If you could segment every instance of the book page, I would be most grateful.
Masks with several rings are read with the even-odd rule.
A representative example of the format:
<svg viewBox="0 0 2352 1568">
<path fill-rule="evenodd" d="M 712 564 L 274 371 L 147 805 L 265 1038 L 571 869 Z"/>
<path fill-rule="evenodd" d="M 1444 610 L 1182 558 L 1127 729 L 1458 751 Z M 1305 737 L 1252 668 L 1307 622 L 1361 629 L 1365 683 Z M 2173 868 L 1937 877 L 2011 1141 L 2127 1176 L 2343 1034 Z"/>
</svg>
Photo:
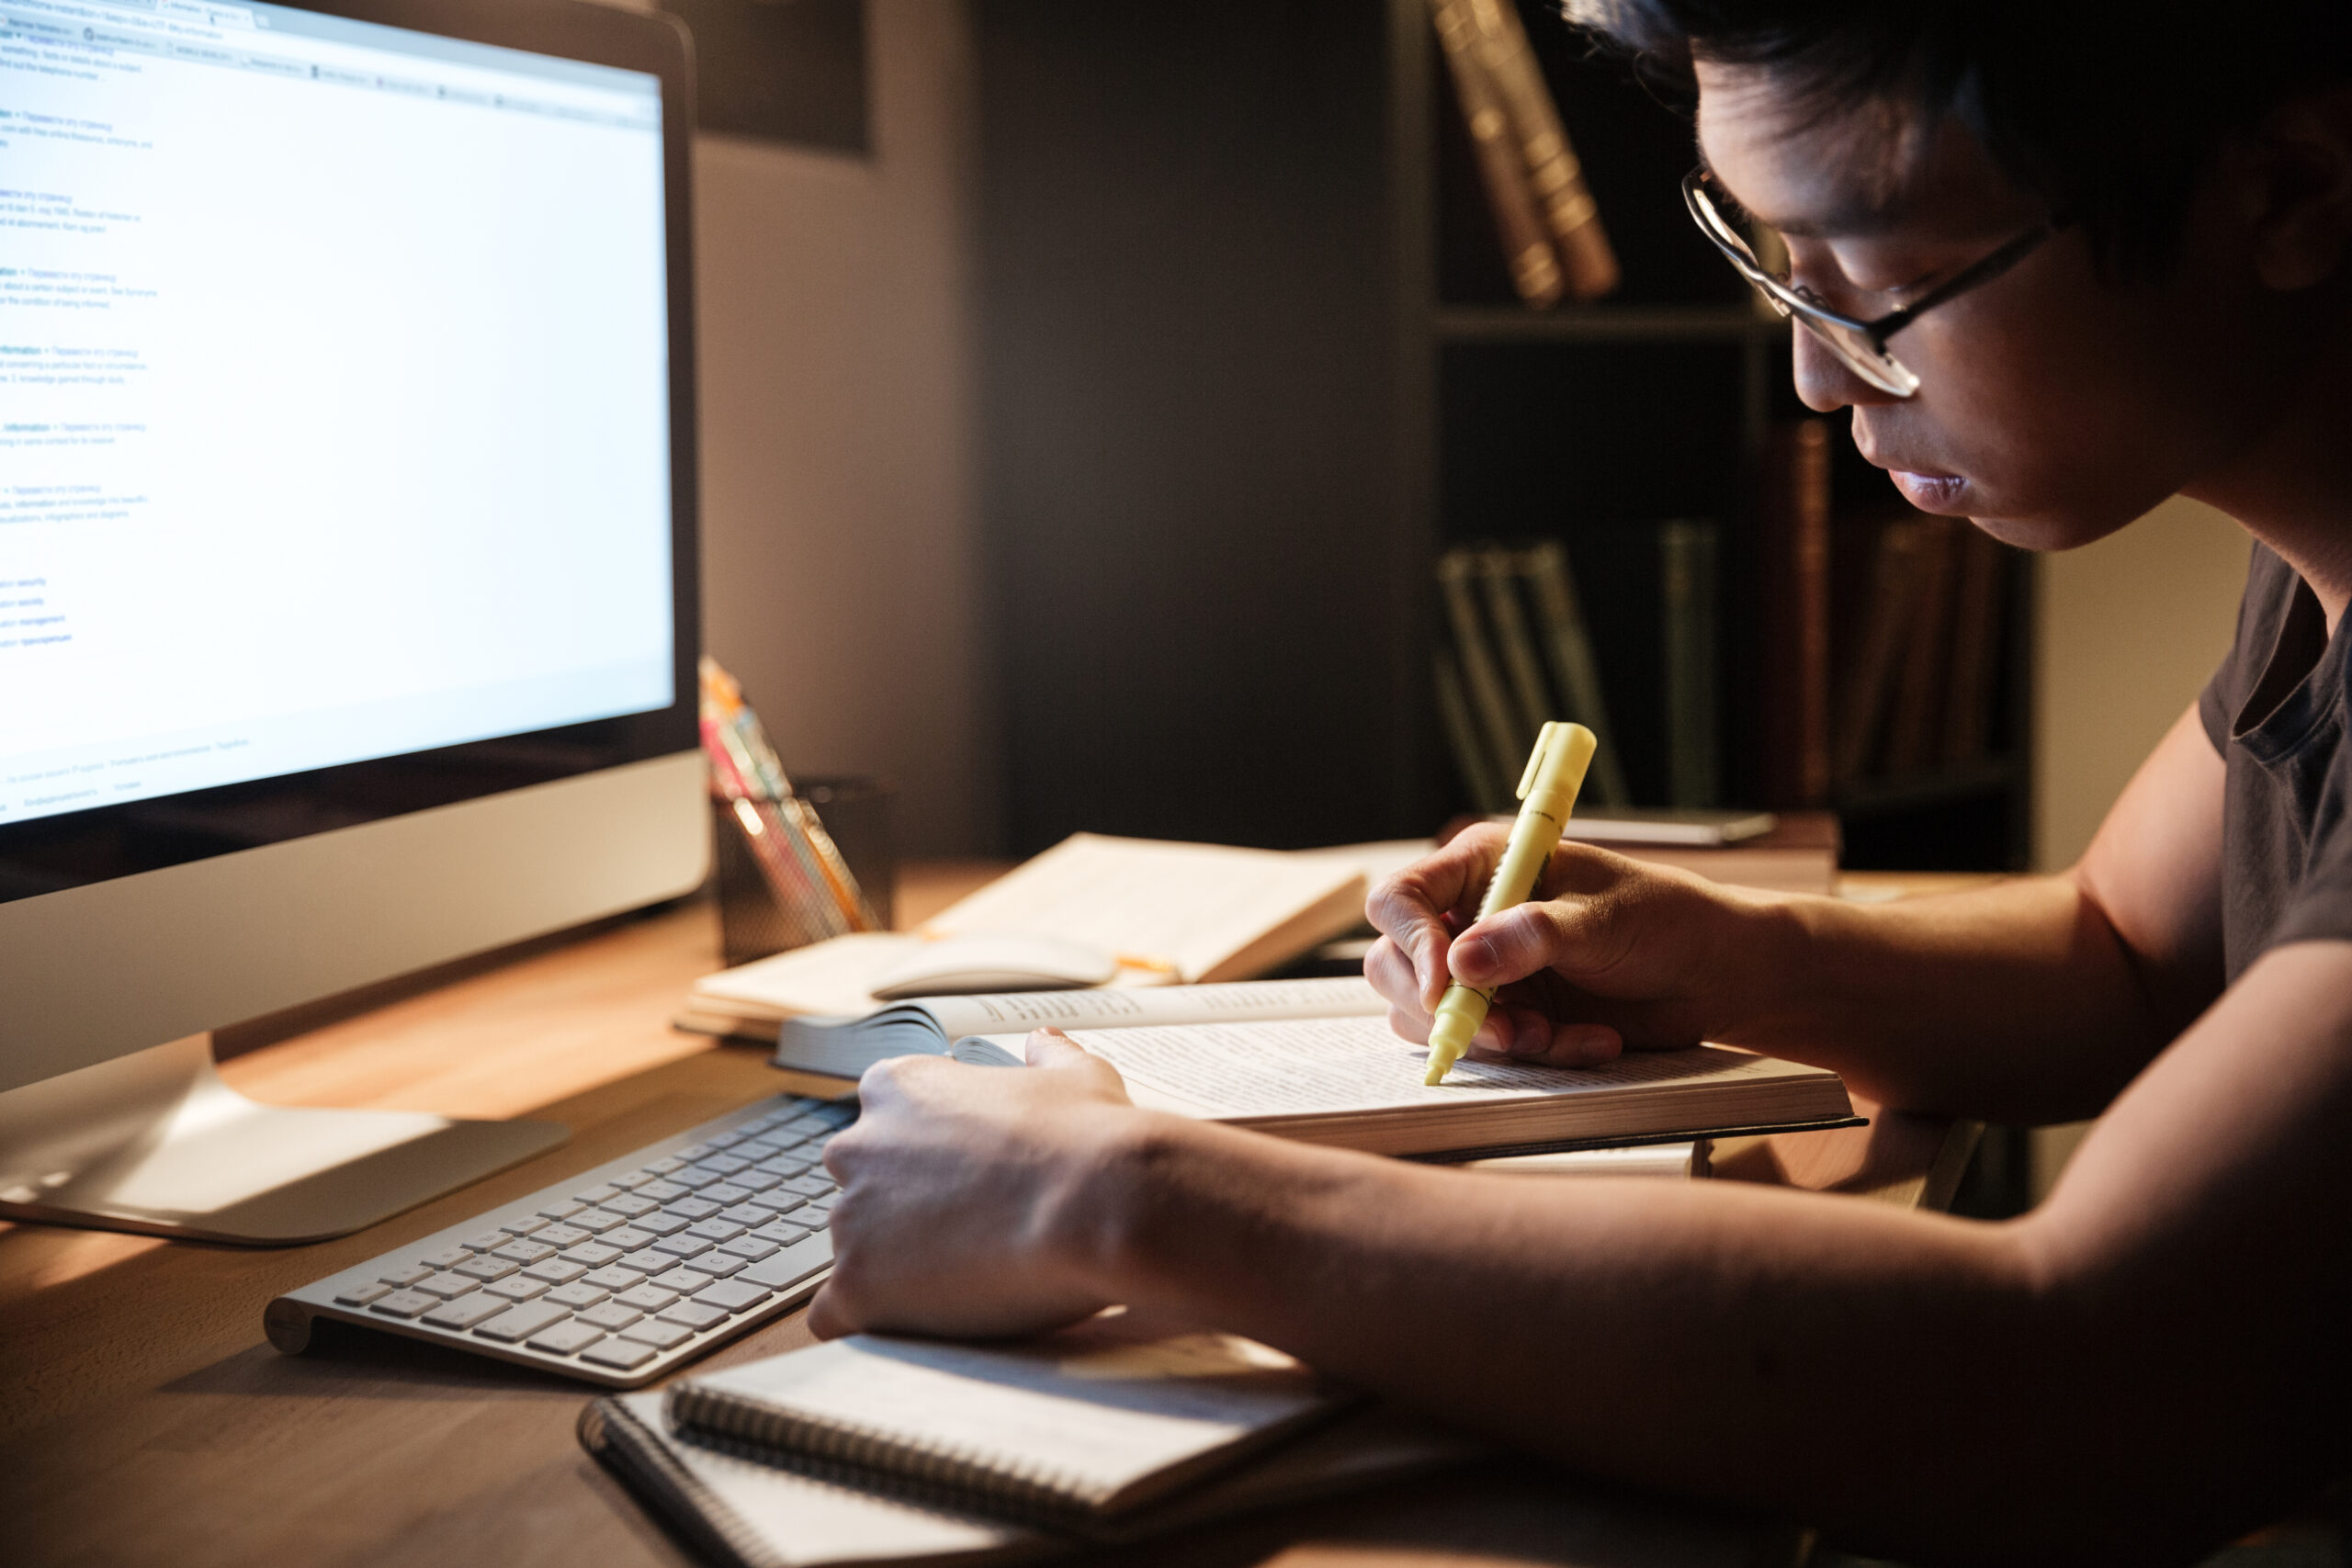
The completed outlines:
<svg viewBox="0 0 2352 1568">
<path fill-rule="evenodd" d="M 1365 979 L 1344 976 L 1283 981 L 1253 981 L 1121 990 L 1100 989 L 995 994 L 923 999 L 917 1004 L 933 1019 L 950 1042 L 970 1035 L 1012 1035 L 1017 1045 L 1026 1031 L 1041 1027 L 1113 1029 L 1314 1017 L 1385 1016 L 1386 1004 Z"/>
<path fill-rule="evenodd" d="M 1234 1118 L 1333 1113 L 1415 1106 L 1441 1106 L 1611 1090 L 1638 1085 L 1775 1074 L 1781 1064 L 1740 1051 L 1711 1045 L 1673 1052 L 1631 1053 L 1602 1066 L 1582 1069 L 1464 1059 L 1440 1086 L 1423 1085 L 1428 1048 L 1396 1037 L 1380 1017 L 1077 1032 L 1074 1040 L 1117 1067 L 1137 1102 L 1202 1117 Z"/>
<path fill-rule="evenodd" d="M 1046 852 L 933 918 L 924 929 L 943 935 L 1013 934 L 1055 937 L 1107 950 L 1124 961 L 1137 958 L 1166 964 L 1183 980 L 1192 981 L 1336 892 L 1362 877 L 1352 863 L 1270 852 L 1079 834 Z"/>
</svg>

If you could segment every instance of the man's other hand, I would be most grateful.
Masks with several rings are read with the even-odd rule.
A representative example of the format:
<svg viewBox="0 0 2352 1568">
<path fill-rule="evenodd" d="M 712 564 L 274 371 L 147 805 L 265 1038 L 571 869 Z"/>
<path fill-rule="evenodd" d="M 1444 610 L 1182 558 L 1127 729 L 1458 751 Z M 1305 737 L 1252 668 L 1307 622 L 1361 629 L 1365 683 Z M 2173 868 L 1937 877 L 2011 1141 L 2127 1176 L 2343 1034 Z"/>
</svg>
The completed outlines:
<svg viewBox="0 0 2352 1568">
<path fill-rule="evenodd" d="M 1777 923 L 1770 918 L 1781 900 L 1719 886 L 1697 876 L 1567 841 L 1555 849 L 1528 903 L 1479 921 L 1476 910 L 1509 838 L 1499 826 L 1482 825 L 1462 832 L 1429 857 L 1381 882 L 1368 900 L 1368 918 L 1384 934 L 1366 956 L 1365 976 L 1390 1005 L 1390 1025 L 1403 1037 L 1425 1043 L 1436 1005 L 1451 980 L 1502 988 L 1473 1041 L 1472 1055 L 1581 1066 L 1612 1059 L 1626 1048 L 1676 1048 L 1708 1039 L 1732 1040 L 1754 1019 Z"/>
<path fill-rule="evenodd" d="M 1087 1179 L 1114 1148 L 1121 1125 L 1137 1119 L 1116 1071 L 1055 1030 L 1039 1030 L 1026 1043 L 1030 1070 L 974 1066 L 930 1056 L 902 1056 L 876 1065 L 860 1080 L 861 1119 L 830 1144 L 824 1161 L 844 1190 L 831 1221 L 835 1250 L 834 1272 L 810 1305 L 809 1326 L 823 1338 L 869 1329 L 987 1338 L 1037 1331 L 1082 1318 L 1110 1303 L 1090 1284 L 1083 1248 L 1067 1239 L 1084 1225 L 1074 1213 Z"/>
</svg>

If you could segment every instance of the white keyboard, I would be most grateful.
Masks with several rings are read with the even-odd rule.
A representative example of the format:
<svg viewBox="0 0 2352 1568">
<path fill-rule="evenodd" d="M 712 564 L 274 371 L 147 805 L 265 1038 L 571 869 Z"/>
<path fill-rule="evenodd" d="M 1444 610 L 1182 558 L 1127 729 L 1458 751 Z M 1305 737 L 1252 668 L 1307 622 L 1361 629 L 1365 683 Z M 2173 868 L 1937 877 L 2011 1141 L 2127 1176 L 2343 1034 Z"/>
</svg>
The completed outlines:
<svg viewBox="0 0 2352 1568">
<path fill-rule="evenodd" d="M 310 1345 L 315 1318 L 332 1319 L 421 1338 L 614 1387 L 635 1387 L 805 1302 L 826 1278 L 832 1258 L 829 1212 L 839 1191 L 820 1162 L 825 1143 L 856 1116 L 856 1105 L 778 1095 L 276 1298 L 264 1314 L 266 1335 L 280 1350 L 297 1354 Z"/>
</svg>

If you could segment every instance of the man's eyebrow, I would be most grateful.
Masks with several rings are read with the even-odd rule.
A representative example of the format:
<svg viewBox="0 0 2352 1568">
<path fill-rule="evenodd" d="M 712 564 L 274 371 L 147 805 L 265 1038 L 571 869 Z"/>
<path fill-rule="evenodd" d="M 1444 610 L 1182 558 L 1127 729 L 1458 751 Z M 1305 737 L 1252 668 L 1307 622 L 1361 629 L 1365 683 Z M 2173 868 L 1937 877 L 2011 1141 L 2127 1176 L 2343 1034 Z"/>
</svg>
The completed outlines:
<svg viewBox="0 0 2352 1568">
<path fill-rule="evenodd" d="M 1751 218 L 1784 236 L 1812 239 L 1868 238 L 1882 234 L 1897 226 L 1902 215 L 1895 206 L 1848 187 L 1838 201 L 1824 210 L 1778 220 L 1756 213 L 1738 199 L 1701 151 L 1701 165 L 1717 186 Z"/>
</svg>

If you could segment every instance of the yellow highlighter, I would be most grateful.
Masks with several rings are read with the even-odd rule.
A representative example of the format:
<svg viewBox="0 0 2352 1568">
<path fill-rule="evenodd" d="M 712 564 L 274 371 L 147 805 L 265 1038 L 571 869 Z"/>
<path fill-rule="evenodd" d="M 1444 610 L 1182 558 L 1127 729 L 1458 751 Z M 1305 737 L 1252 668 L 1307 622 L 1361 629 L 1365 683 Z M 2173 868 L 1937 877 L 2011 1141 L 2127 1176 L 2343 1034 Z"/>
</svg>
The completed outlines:
<svg viewBox="0 0 2352 1568">
<path fill-rule="evenodd" d="M 1579 724 L 1551 722 L 1544 724 L 1516 794 L 1523 803 L 1477 913 L 1481 920 L 1525 902 L 1564 829 L 1597 745 L 1595 733 Z M 1430 1053 L 1425 1085 L 1439 1085 L 1465 1051 L 1487 1012 L 1495 993 L 1455 982 L 1449 985 L 1438 1005 L 1429 1040 Z"/>
</svg>

